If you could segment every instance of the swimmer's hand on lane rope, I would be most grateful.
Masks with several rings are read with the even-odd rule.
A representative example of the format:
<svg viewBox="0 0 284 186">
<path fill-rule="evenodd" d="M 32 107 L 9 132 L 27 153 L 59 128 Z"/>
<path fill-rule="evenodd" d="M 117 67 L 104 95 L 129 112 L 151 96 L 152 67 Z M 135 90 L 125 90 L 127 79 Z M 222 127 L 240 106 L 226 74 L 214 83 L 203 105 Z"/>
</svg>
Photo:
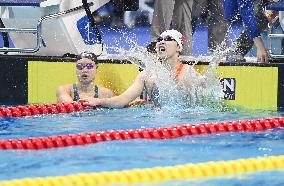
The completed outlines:
<svg viewBox="0 0 284 186">
<path fill-rule="evenodd" d="M 103 105 L 105 99 L 104 98 L 100 99 L 99 98 L 95 98 L 89 97 L 91 98 L 87 98 L 79 100 L 83 106 L 87 109 L 91 109 L 94 108 L 92 109 L 101 108 L 112 108 L 110 107 L 102 106 L 102 103 Z M 141 107 L 142 105 L 149 104 L 153 104 L 152 101 L 139 100 L 135 100 L 124 106 L 124 108 L 135 107 Z"/>
<path fill-rule="evenodd" d="M 97 98 L 83 98 L 85 99 L 81 99 L 80 101 L 84 107 L 89 107 L 90 109 L 92 108 L 96 108 L 100 107 L 101 101 L 101 99 Z"/>
</svg>

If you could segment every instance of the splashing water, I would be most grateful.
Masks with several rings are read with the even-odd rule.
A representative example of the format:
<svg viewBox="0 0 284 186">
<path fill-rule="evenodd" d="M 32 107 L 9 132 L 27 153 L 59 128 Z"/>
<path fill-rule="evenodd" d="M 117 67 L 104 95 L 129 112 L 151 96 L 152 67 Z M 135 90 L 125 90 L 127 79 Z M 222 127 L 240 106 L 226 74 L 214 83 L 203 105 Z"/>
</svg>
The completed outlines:
<svg viewBox="0 0 284 186">
<path fill-rule="evenodd" d="M 220 81 L 217 77 L 217 68 L 219 64 L 223 59 L 226 56 L 231 52 L 233 47 L 235 47 L 235 45 L 230 46 L 232 47 L 226 48 L 226 44 L 224 40 L 216 49 L 211 56 L 213 58 L 211 58 L 207 69 L 203 74 L 203 75 L 206 79 L 205 84 L 203 91 L 203 98 L 202 96 L 203 103 L 216 106 L 218 107 L 222 106 L 220 104 L 224 95 L 220 82 Z"/>
<path fill-rule="evenodd" d="M 189 72 L 184 73 L 192 73 L 197 75 L 190 76 L 189 80 L 191 84 L 190 89 L 186 88 L 181 88 L 174 79 L 169 69 L 165 65 L 160 62 L 157 55 L 147 52 L 146 48 L 136 45 L 129 50 L 121 49 L 122 48 L 117 49 L 118 53 L 119 53 L 132 63 L 137 65 L 145 71 L 146 71 L 149 77 L 154 80 L 159 90 L 159 101 L 163 108 L 168 107 L 169 110 L 173 110 L 181 108 L 197 108 L 201 109 L 214 107 L 216 109 L 220 110 L 223 104 L 222 103 L 223 91 L 219 80 L 217 77 L 217 67 L 222 59 L 228 54 L 231 49 L 224 49 L 223 47 L 219 47 L 213 54 L 207 70 L 201 74 L 195 71 L 193 67 L 197 62 L 193 65 Z"/>
<path fill-rule="evenodd" d="M 147 50 L 143 47 L 139 46 L 135 46 L 129 50 L 120 49 L 119 52 L 121 54 L 132 63 L 137 65 L 141 67 L 143 70 L 147 72 L 148 79 L 149 78 L 155 80 L 155 83 L 159 90 L 159 101 L 161 105 L 181 105 L 181 103 L 183 103 L 181 99 L 183 96 L 180 91 L 179 91 L 176 83 L 171 74 L 171 71 L 164 65 L 159 61 L 157 56 L 154 54 L 147 52 Z"/>
</svg>

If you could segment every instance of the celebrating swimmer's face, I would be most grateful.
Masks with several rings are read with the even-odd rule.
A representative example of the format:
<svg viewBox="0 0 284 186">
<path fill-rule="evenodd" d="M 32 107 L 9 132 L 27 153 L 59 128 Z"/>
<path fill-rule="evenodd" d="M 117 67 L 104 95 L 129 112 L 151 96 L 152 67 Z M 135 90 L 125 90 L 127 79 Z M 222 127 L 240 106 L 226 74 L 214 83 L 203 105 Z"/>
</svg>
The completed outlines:
<svg viewBox="0 0 284 186">
<path fill-rule="evenodd" d="M 164 32 L 157 38 L 156 48 L 157 54 L 158 54 L 160 59 L 166 59 L 171 58 L 171 57 L 176 55 L 178 56 L 182 48 L 180 47 L 182 46 L 181 41 L 182 36 L 178 31 L 174 30 L 168 30 Z"/>
<path fill-rule="evenodd" d="M 156 49 L 158 54 L 160 58 L 165 59 L 166 59 L 178 53 L 179 52 L 179 48 L 177 42 L 170 36 L 166 36 L 164 37 L 159 37 L 157 40 Z"/>
<path fill-rule="evenodd" d="M 76 63 L 76 71 L 78 79 L 81 83 L 90 83 L 94 81 L 96 75 L 97 63 L 95 58 L 90 57 L 92 53 L 83 53 L 81 54 L 80 54 Z M 90 56 L 87 55 L 89 54 Z"/>
</svg>

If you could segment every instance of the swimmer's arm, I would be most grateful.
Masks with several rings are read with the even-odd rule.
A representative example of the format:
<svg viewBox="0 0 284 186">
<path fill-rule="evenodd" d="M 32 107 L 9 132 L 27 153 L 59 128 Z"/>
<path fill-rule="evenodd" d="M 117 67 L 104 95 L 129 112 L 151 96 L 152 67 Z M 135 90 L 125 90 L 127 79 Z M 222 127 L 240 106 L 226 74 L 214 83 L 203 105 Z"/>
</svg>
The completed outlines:
<svg viewBox="0 0 284 186">
<path fill-rule="evenodd" d="M 59 103 L 63 102 L 67 102 L 69 103 L 73 101 L 73 100 L 69 93 L 68 88 L 67 86 L 59 86 L 56 91 L 57 101 Z"/>
<path fill-rule="evenodd" d="M 125 92 L 118 96 L 116 96 L 109 98 L 108 98 L 97 99 L 93 98 L 85 101 L 88 101 L 84 104 L 94 106 L 99 105 L 110 108 L 122 108 L 135 99 L 142 93 L 144 86 L 144 76 L 142 71 L 137 77 L 134 82 Z"/>
<path fill-rule="evenodd" d="M 107 88 L 101 87 L 101 90 L 104 92 L 98 97 L 101 98 L 109 98 L 115 96 L 115 95 L 112 90 L 111 90 Z"/>
</svg>

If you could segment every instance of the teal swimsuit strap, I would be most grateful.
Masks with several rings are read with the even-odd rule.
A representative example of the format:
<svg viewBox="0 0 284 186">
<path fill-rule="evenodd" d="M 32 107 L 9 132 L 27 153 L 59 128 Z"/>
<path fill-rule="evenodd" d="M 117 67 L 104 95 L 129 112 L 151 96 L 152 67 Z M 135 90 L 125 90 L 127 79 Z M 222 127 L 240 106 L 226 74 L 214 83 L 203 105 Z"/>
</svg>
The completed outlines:
<svg viewBox="0 0 284 186">
<path fill-rule="evenodd" d="M 94 98 L 98 98 L 99 96 L 99 90 L 97 85 L 95 85 L 94 94 Z"/>
<path fill-rule="evenodd" d="M 78 101 L 80 98 L 78 91 L 78 89 L 77 84 L 73 84 L 73 87 L 74 97 L 73 101 Z M 99 89 L 97 85 L 95 85 L 94 92 L 94 98 L 98 98 L 99 96 Z"/>
<path fill-rule="evenodd" d="M 78 101 L 80 98 L 78 91 L 78 89 L 77 84 L 73 84 L 73 88 L 74 96 L 73 101 Z"/>
</svg>

